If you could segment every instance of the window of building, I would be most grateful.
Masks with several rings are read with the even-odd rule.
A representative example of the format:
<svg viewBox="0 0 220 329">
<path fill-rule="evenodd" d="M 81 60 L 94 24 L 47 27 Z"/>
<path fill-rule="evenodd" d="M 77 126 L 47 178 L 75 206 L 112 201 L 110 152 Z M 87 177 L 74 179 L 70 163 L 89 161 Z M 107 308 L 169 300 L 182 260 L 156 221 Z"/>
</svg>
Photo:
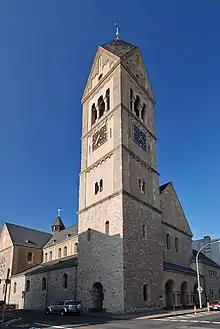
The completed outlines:
<svg viewBox="0 0 220 329">
<path fill-rule="evenodd" d="M 46 277 L 43 277 L 42 280 L 42 291 L 45 291 L 47 287 L 47 282 Z"/>
<path fill-rule="evenodd" d="M 175 241 L 175 251 L 178 252 L 179 252 L 179 240 L 176 236 Z"/>
<path fill-rule="evenodd" d="M 139 178 L 138 183 L 140 190 L 142 194 L 145 194 L 145 181 L 144 181 Z"/>
<path fill-rule="evenodd" d="M 145 111 L 146 106 L 144 103 L 143 106 L 141 110 L 141 119 L 144 123 L 145 121 L 145 115 L 146 109 Z"/>
<path fill-rule="evenodd" d="M 50 251 L 49 254 L 49 259 L 51 262 L 52 258 L 52 251 Z"/>
<path fill-rule="evenodd" d="M 107 112 L 110 108 L 110 91 L 109 87 L 106 91 L 106 100 Z"/>
<path fill-rule="evenodd" d="M 98 100 L 98 104 L 99 118 L 100 118 L 104 115 L 105 109 L 105 105 L 104 101 L 103 96 L 100 96 Z"/>
<path fill-rule="evenodd" d="M 170 250 L 171 248 L 171 238 L 170 234 L 167 233 L 166 236 L 166 246 L 167 250 Z"/>
<path fill-rule="evenodd" d="M 134 104 L 134 111 L 137 117 L 139 117 L 139 111 L 140 103 L 140 99 L 138 95 L 137 94 Z"/>
<path fill-rule="evenodd" d="M 103 179 L 101 179 L 99 185 L 99 190 L 100 192 L 103 191 Z"/>
<path fill-rule="evenodd" d="M 30 280 L 27 280 L 26 283 L 26 290 L 25 288 L 26 292 L 28 292 L 30 291 Z"/>
<path fill-rule="evenodd" d="M 98 194 L 99 190 L 99 185 L 97 181 L 95 184 L 95 195 Z"/>
<path fill-rule="evenodd" d="M 133 91 L 134 90 L 130 89 L 130 109 L 132 112 L 133 108 Z"/>
<path fill-rule="evenodd" d="M 91 123 L 92 125 L 96 122 L 97 118 L 97 110 L 95 106 L 95 104 L 92 105 L 91 114 Z"/>
<path fill-rule="evenodd" d="M 15 281 L 14 284 L 13 292 L 16 293 L 17 289 L 17 283 Z"/>
<path fill-rule="evenodd" d="M 110 128 L 109 135 L 111 139 L 112 137 L 112 128 Z"/>
<path fill-rule="evenodd" d="M 146 237 L 146 225 L 143 225 L 142 228 L 142 235 L 145 240 Z"/>
<path fill-rule="evenodd" d="M 102 77 L 103 75 L 104 74 L 100 74 L 98 78 L 99 81 Z"/>
<path fill-rule="evenodd" d="M 74 245 L 74 254 L 77 254 L 78 252 L 78 245 L 77 241 Z"/>
<path fill-rule="evenodd" d="M 143 287 L 143 297 L 144 301 L 147 301 L 148 299 L 148 286 L 146 283 Z"/>
<path fill-rule="evenodd" d="M 64 252 L 63 253 L 64 257 L 67 256 L 67 246 L 64 247 Z"/>
<path fill-rule="evenodd" d="M 65 273 L 63 276 L 63 283 L 64 289 L 67 289 L 68 285 L 68 275 Z"/>
<path fill-rule="evenodd" d="M 87 240 L 90 241 L 91 239 L 91 230 L 92 229 L 88 228 L 87 233 Z"/>
<path fill-rule="evenodd" d="M 108 235 L 109 235 L 109 221 L 106 221 L 105 224 L 105 234 Z"/>
<path fill-rule="evenodd" d="M 3 296 L 5 294 L 5 290 L 6 286 L 4 283 L 3 288 Z"/>
<path fill-rule="evenodd" d="M 58 258 L 61 258 L 62 252 L 61 248 L 59 248 L 58 251 Z"/>
<path fill-rule="evenodd" d="M 45 262 L 47 262 L 48 258 L 48 254 L 46 252 L 45 254 Z"/>
<path fill-rule="evenodd" d="M 32 252 L 29 252 L 27 255 L 27 259 L 28 263 L 32 263 L 33 261 L 33 256 Z"/>
</svg>

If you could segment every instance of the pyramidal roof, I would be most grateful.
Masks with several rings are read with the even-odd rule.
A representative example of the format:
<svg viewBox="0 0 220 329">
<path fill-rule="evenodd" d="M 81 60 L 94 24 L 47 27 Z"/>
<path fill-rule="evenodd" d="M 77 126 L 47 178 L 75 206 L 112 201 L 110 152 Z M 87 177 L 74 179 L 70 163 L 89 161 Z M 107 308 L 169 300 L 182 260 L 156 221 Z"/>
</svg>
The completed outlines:
<svg viewBox="0 0 220 329">
<path fill-rule="evenodd" d="M 101 46 L 103 48 L 107 50 L 112 53 L 121 58 L 122 57 L 137 47 L 126 42 L 122 40 L 114 40 L 110 42 Z"/>
<path fill-rule="evenodd" d="M 64 223 L 63 224 L 62 220 L 60 216 L 57 216 L 57 217 L 54 222 L 53 222 L 51 226 L 60 226 L 64 228 L 65 228 Z"/>
</svg>

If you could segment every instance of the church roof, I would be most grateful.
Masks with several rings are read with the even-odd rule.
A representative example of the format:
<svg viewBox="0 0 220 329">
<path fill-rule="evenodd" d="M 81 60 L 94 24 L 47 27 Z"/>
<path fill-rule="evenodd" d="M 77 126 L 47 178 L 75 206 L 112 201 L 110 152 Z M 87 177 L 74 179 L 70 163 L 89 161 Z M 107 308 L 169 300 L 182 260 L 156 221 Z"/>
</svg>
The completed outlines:
<svg viewBox="0 0 220 329">
<path fill-rule="evenodd" d="M 32 229 L 14 224 L 9 223 L 5 223 L 11 238 L 14 245 L 28 246 L 29 247 L 41 249 L 49 240 L 52 236 L 52 234 L 33 229 Z"/>
<path fill-rule="evenodd" d="M 110 42 L 101 46 L 103 48 L 107 50 L 112 53 L 121 58 L 122 57 L 128 53 L 132 50 L 136 48 L 138 48 L 137 47 L 126 42 L 122 40 L 114 40 Z"/>
<path fill-rule="evenodd" d="M 163 192 L 170 183 L 169 181 L 168 183 L 166 183 L 160 186 L 159 189 L 160 194 Z"/>
<path fill-rule="evenodd" d="M 57 216 L 57 217 L 54 222 L 53 222 L 51 226 L 60 226 L 64 228 L 65 228 L 64 224 L 60 216 Z"/>
<path fill-rule="evenodd" d="M 55 245 L 69 238 L 71 238 L 75 236 L 77 236 L 78 232 L 78 224 L 73 225 L 61 231 L 55 231 L 53 235 L 50 240 L 49 240 L 45 246 L 45 248 L 52 246 L 50 245 Z"/>
<path fill-rule="evenodd" d="M 175 264 L 166 262 L 163 262 L 163 266 L 164 270 L 175 272 L 191 275 L 196 276 L 196 271 L 191 268 Z"/>
<path fill-rule="evenodd" d="M 206 265 L 220 269 L 220 265 L 219 265 L 211 259 L 204 254 L 205 253 L 200 252 L 199 255 L 198 259 L 199 263 L 202 263 Z M 193 250 L 193 254 L 192 257 L 191 262 L 195 262 L 196 260 L 197 250 Z"/>
</svg>

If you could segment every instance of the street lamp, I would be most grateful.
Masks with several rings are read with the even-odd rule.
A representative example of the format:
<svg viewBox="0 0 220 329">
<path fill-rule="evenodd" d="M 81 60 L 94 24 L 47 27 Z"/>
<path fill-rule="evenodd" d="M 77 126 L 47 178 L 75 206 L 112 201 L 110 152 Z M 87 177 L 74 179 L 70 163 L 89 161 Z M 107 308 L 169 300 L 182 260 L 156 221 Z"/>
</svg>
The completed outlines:
<svg viewBox="0 0 220 329">
<path fill-rule="evenodd" d="M 216 241 L 210 242 L 201 247 L 197 253 L 196 258 L 196 265 L 197 277 L 198 287 L 199 299 L 200 309 L 202 309 L 202 299 L 201 295 L 202 291 L 202 287 L 200 285 L 200 281 L 199 268 L 199 264 L 198 260 L 199 254 L 203 249 L 209 245 L 215 244 L 216 243 L 220 243 L 220 240 L 218 240 Z"/>
</svg>

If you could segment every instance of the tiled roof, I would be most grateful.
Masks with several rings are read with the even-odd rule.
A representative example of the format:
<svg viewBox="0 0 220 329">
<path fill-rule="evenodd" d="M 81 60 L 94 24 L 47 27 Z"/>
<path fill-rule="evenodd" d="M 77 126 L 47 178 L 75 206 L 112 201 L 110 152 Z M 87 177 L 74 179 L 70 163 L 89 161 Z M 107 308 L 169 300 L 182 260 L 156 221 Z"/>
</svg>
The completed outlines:
<svg viewBox="0 0 220 329">
<path fill-rule="evenodd" d="M 62 228 L 66 228 L 65 227 L 62 220 L 60 216 L 58 216 L 52 224 L 51 226 L 61 226 Z"/>
<path fill-rule="evenodd" d="M 169 181 L 168 183 L 164 184 L 159 187 L 159 190 L 160 194 L 163 192 L 170 183 Z"/>
<path fill-rule="evenodd" d="M 52 246 L 50 245 L 55 245 L 69 238 L 71 238 L 77 235 L 78 233 L 78 224 L 74 224 L 76 225 L 70 226 L 70 227 L 63 230 L 59 232 L 54 232 L 54 235 L 52 237 L 45 246 L 45 248 Z"/>
<path fill-rule="evenodd" d="M 220 269 L 220 265 L 219 265 L 204 254 L 205 253 L 200 252 L 199 255 L 198 259 L 199 263 L 202 263 L 210 266 L 213 267 Z M 193 253 L 191 261 L 194 262 L 196 261 L 197 250 L 193 250 Z"/>
<path fill-rule="evenodd" d="M 196 276 L 196 271 L 195 271 L 191 268 L 186 267 L 179 265 L 166 262 L 163 262 L 163 266 L 164 270 L 169 270 L 175 272 L 177 272 L 190 275 Z"/>
<path fill-rule="evenodd" d="M 31 268 L 21 272 L 13 276 L 14 277 L 22 275 L 30 275 L 35 274 L 52 271 L 55 270 L 67 268 L 77 266 L 77 256 L 69 256 L 64 258 L 63 258 L 48 262 L 44 263 L 42 263 Z"/>
<path fill-rule="evenodd" d="M 120 40 L 114 40 L 104 45 L 102 45 L 102 49 L 103 48 L 107 50 L 112 53 L 121 58 L 122 57 L 128 53 L 132 50 L 136 48 L 136 46 L 130 44 L 124 41 Z"/>
<path fill-rule="evenodd" d="M 49 240 L 52 236 L 52 234 L 25 227 L 14 224 L 9 223 L 5 223 L 8 230 L 13 243 L 13 244 L 18 245 L 36 248 L 41 249 Z"/>
</svg>

